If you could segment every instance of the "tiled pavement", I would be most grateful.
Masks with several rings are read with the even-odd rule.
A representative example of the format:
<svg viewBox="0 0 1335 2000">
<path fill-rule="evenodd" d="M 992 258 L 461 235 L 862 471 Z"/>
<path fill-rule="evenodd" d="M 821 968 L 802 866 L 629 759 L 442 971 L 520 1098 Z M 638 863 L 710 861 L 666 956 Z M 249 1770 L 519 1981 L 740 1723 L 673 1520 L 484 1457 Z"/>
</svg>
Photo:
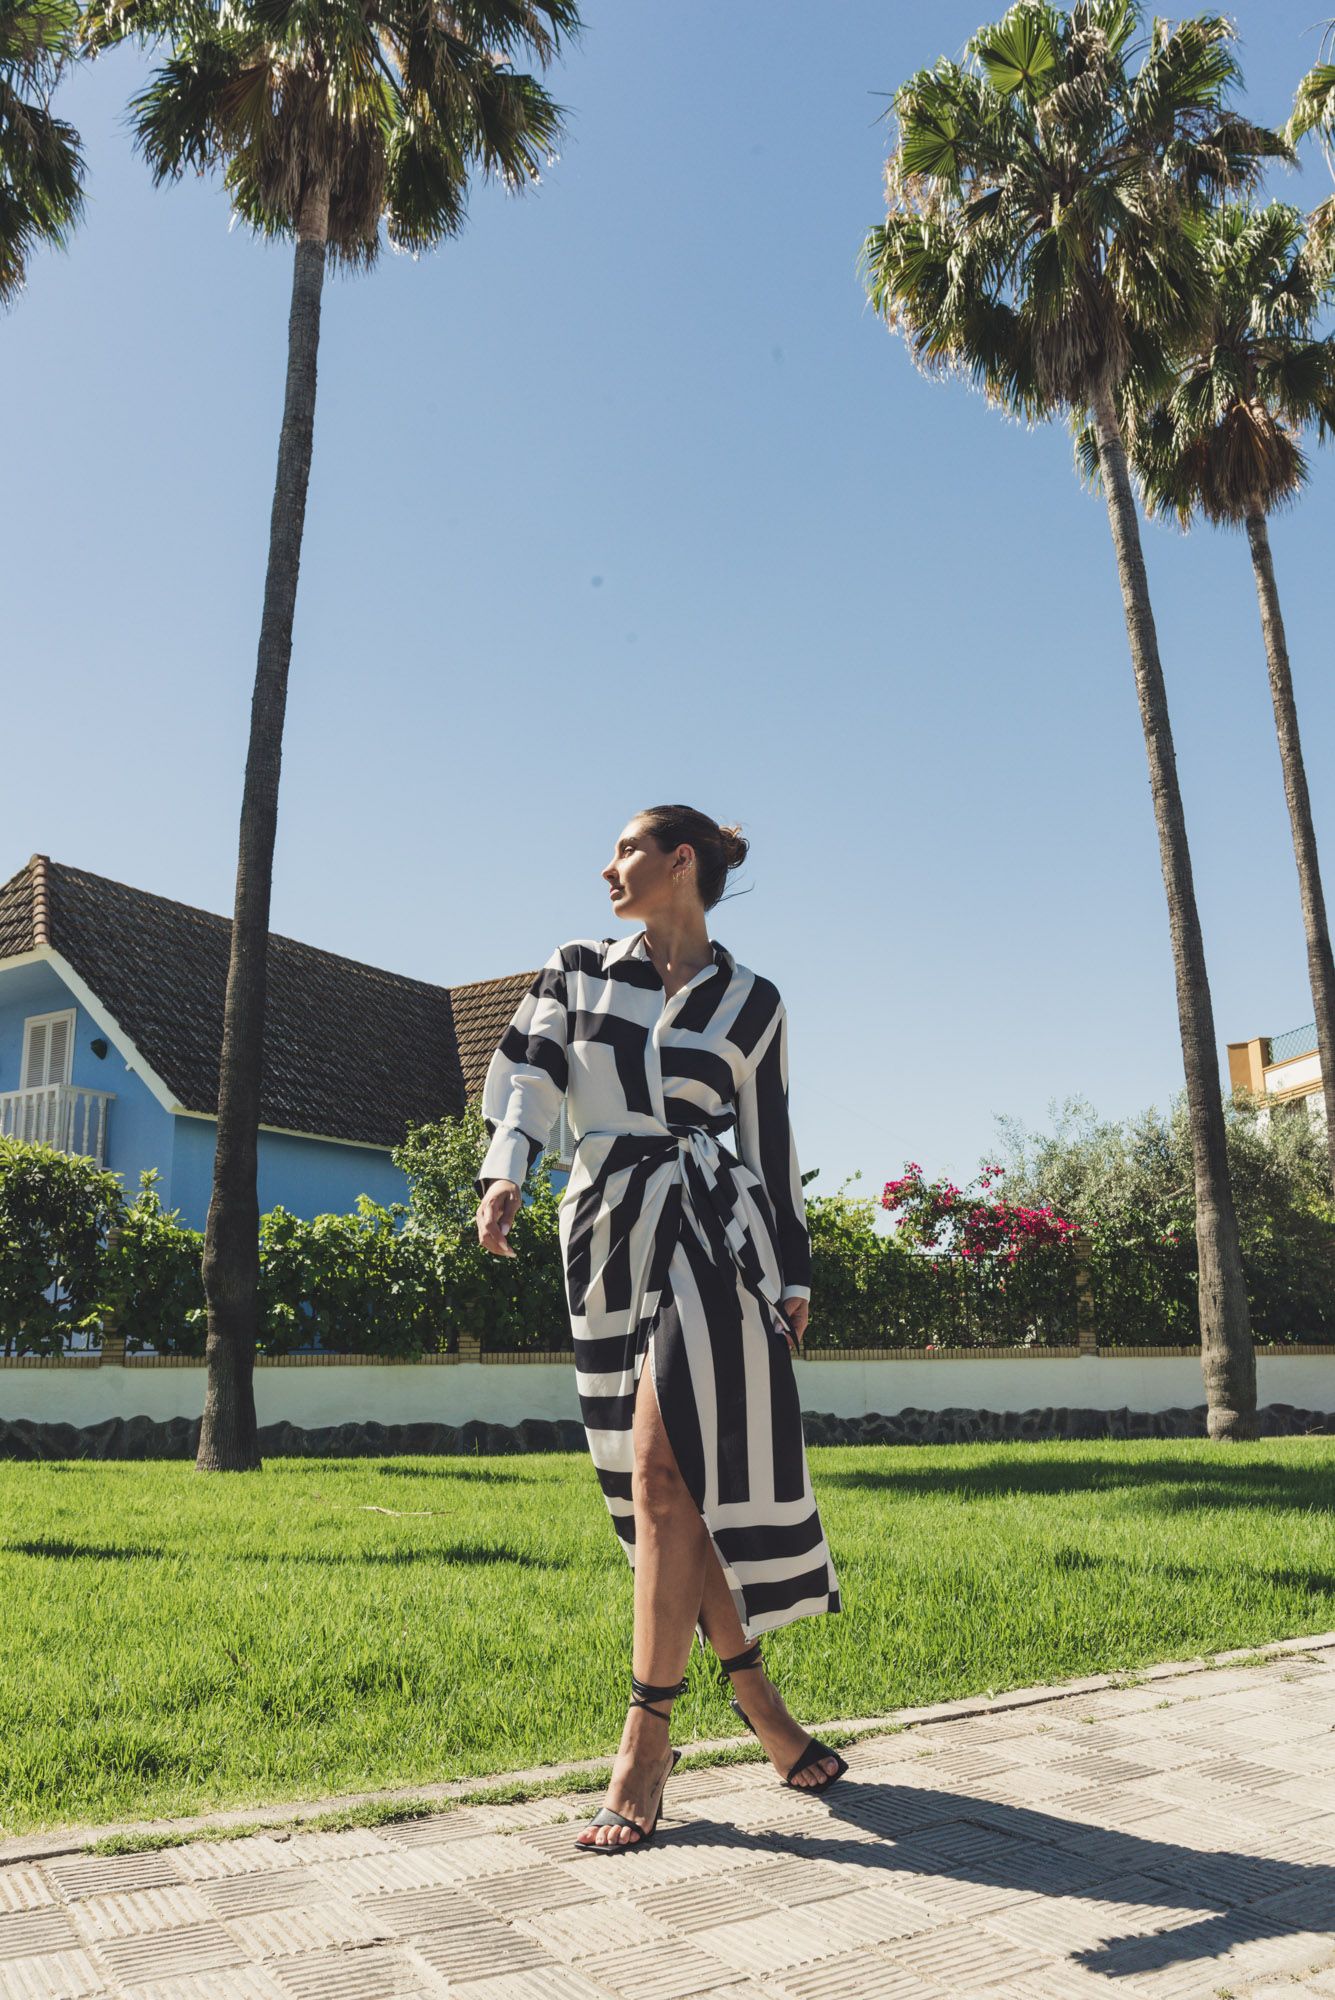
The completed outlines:
<svg viewBox="0 0 1335 2000">
<path fill-rule="evenodd" d="M 1119 1995 L 1176 2000 L 1335 1998 L 1335 1633 L 1258 1664 L 1157 1671 L 1137 1684 L 1013 1696 L 855 1742 L 848 1776 L 820 1801 L 783 1789 L 766 1765 L 692 1770 L 671 1779 L 658 1839 L 648 1849 L 609 1857 L 577 1854 L 571 1837 L 598 1802 L 593 1795 L 468 1808 L 363 1832 L 282 1831 L 114 1857 L 52 1851 L 49 1843 L 0 1868 L 0 1996 L 24 2000 L 376 2000 L 419 1994 L 474 2000 L 904 2000 L 1070 2000 Z"/>
</svg>

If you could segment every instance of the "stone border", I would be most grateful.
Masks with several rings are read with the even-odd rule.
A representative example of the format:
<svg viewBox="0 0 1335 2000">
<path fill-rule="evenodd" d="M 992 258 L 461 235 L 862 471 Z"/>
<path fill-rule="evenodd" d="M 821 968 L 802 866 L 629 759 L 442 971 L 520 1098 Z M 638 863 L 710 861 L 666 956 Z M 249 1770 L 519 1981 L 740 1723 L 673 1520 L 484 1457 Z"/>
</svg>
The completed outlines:
<svg viewBox="0 0 1335 2000">
<path fill-rule="evenodd" d="M 205 1837 L 262 1820 L 282 1826 L 296 1826 L 329 1813 L 350 1811 L 367 1805 L 442 1804 L 487 1789 L 507 1791 L 543 1785 L 555 1778 L 594 1776 L 607 1770 L 610 1759 L 605 1756 L 555 1765 L 277 1805 L 255 1803 L 194 1817 L 69 1827 L 0 1840 L 0 1866 L 48 1861 L 66 1855 L 82 1855 L 94 1841 L 164 1836 Z M 877 1716 L 821 1720 L 817 1726 L 859 1740 L 932 1723 L 995 1715 L 1130 1685 L 1151 1683 L 1224 1669 L 1232 1665 L 1323 1652 L 1335 1648 L 1335 1631 L 1236 1648 L 1186 1661 L 1169 1662 L 1010 1690 L 996 1696 L 971 1696 Z M 734 1751 L 749 1739 L 700 1739 L 682 1746 L 683 1755 L 707 1758 Z"/>
<path fill-rule="evenodd" d="M 804 1410 L 802 1418 L 806 1445 L 919 1445 L 1060 1440 L 1205 1438 L 1207 1405 L 1151 1412 L 1050 1407 L 1021 1411 L 951 1408 L 938 1411 L 908 1407 L 897 1412 L 849 1416 Z M 286 1421 L 259 1426 L 258 1441 L 264 1458 L 373 1458 L 406 1455 L 511 1455 L 530 1452 L 586 1450 L 583 1423 L 573 1418 L 529 1418 L 512 1425 L 475 1418 L 457 1426 L 436 1422 L 384 1423 L 373 1420 L 307 1428 Z M 193 1459 L 198 1449 L 200 1418 L 155 1419 L 137 1414 L 83 1426 L 56 1421 L 0 1418 L 0 1461 Z M 1335 1414 L 1275 1403 L 1258 1411 L 1259 1436 L 1335 1435 Z"/>
<path fill-rule="evenodd" d="M 306 1429 L 288 1422 L 258 1426 L 258 1443 L 264 1458 L 383 1457 L 406 1455 L 507 1455 L 537 1451 L 572 1451 L 588 1449 L 583 1426 L 577 1419 L 531 1418 L 512 1426 L 473 1418 L 458 1427 L 436 1422 L 385 1424 L 373 1420 Z M 197 1452 L 201 1418 L 156 1419 L 138 1415 L 110 1418 L 88 1426 L 20 1418 L 0 1419 L 0 1461 L 193 1459 Z"/>
</svg>

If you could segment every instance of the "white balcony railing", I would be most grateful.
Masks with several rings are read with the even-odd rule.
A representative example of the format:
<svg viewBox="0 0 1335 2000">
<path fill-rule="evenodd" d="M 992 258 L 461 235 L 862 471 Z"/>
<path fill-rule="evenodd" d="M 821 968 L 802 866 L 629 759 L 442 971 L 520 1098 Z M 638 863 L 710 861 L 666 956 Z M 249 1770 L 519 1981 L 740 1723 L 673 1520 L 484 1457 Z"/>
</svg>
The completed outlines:
<svg viewBox="0 0 1335 2000">
<path fill-rule="evenodd" d="M 92 1158 L 99 1167 L 105 1163 L 107 1109 L 115 1094 L 60 1083 L 27 1090 L 0 1092 L 0 1136 L 46 1145 L 67 1154 Z"/>
</svg>

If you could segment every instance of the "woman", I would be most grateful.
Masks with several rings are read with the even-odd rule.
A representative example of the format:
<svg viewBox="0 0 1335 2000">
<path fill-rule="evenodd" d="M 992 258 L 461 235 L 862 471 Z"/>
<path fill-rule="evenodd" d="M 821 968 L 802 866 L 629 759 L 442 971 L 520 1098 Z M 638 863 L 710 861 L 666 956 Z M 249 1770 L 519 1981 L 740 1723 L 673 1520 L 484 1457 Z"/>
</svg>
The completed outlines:
<svg viewBox="0 0 1335 2000">
<path fill-rule="evenodd" d="M 788 1114 L 786 1011 L 777 989 L 708 936 L 705 915 L 748 850 L 738 831 L 682 805 L 650 808 L 627 823 L 603 872 L 615 913 L 639 926 L 630 938 L 572 941 L 554 951 L 522 1000 L 488 1070 L 481 1102 L 490 1142 L 477 1179 L 479 1241 L 497 1255 L 515 1255 L 507 1240 L 526 1178 L 567 1102 L 576 1154 L 558 1215 L 583 1423 L 604 1496 L 635 1576 L 633 1695 L 604 1806 L 575 1841 L 588 1851 L 615 1852 L 653 1838 L 666 1779 L 681 1752 L 668 1750 L 669 1703 L 683 1690 L 693 1631 L 713 1646 L 743 1699 L 733 1703 L 791 1786 L 824 1790 L 848 1765 L 796 1724 L 763 1671 L 756 1634 L 808 1615 L 840 1610 L 840 1594 L 809 1479 L 792 1357 L 807 1328 L 810 1264 L 803 1194 Z M 735 1124 L 739 1159 L 718 1135 Z"/>
</svg>

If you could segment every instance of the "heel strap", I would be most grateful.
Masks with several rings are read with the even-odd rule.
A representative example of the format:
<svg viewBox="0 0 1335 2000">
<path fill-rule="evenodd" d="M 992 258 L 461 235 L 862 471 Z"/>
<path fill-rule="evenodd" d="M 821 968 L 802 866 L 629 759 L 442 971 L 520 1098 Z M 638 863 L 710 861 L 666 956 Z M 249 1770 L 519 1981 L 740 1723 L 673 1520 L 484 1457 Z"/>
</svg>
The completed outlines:
<svg viewBox="0 0 1335 2000">
<path fill-rule="evenodd" d="M 762 1664 L 761 1640 L 756 1640 L 742 1652 L 728 1659 L 719 1659 L 720 1672 L 727 1676 L 736 1671 L 757 1667 Z"/>
<path fill-rule="evenodd" d="M 650 1706 L 653 1701 L 671 1699 L 685 1692 L 688 1683 L 684 1676 L 677 1684 L 657 1686 L 640 1679 L 632 1673 L 631 1680 L 632 1696 L 630 1705 L 644 1708 L 664 1720 L 670 1720 L 670 1715 Z"/>
</svg>

